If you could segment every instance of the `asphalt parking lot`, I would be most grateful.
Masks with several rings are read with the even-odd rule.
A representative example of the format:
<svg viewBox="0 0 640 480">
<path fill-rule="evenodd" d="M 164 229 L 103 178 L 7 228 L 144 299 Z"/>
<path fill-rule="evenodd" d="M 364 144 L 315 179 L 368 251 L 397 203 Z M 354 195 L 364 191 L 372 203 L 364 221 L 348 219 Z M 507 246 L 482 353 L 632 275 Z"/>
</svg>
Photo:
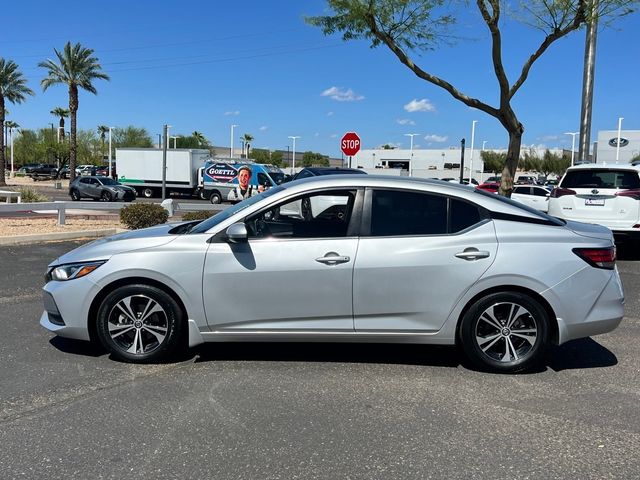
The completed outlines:
<svg viewBox="0 0 640 480">
<path fill-rule="evenodd" d="M 38 325 L 42 307 L 40 290 L 47 263 L 80 243 L 76 242 L 4 247 L 0 253 L 0 359 L 0 466 L 1 478 L 180 478 L 255 479 L 590 478 L 638 478 L 640 467 L 640 348 L 640 261 L 629 256 L 618 262 L 627 298 L 625 319 L 618 329 L 609 334 L 576 341 L 551 349 L 544 369 L 520 375 L 493 375 L 467 369 L 454 349 L 443 347 L 327 344 L 211 344 L 200 347 L 176 364 L 137 366 L 112 361 L 107 354 L 87 344 L 53 337 Z"/>
</svg>

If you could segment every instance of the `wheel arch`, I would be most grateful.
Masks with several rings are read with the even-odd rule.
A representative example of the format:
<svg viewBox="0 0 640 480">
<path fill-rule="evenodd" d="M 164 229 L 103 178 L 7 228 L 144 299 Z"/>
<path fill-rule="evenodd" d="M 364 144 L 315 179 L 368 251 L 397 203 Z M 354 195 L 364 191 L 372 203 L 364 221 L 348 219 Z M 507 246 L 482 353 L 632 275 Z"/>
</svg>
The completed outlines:
<svg viewBox="0 0 640 480">
<path fill-rule="evenodd" d="M 551 344 L 557 345 L 559 341 L 559 329 L 557 317 L 552 307 L 547 300 L 538 293 L 528 288 L 516 285 L 501 285 L 488 288 L 478 293 L 467 302 L 458 316 L 456 328 L 456 344 L 460 344 L 460 336 L 462 321 L 465 315 L 474 303 L 480 299 L 486 296 L 497 293 L 506 293 L 513 292 L 527 295 L 537 302 L 543 307 L 549 318 L 549 339 Z"/>
<path fill-rule="evenodd" d="M 136 284 L 143 284 L 155 287 L 163 291 L 171 297 L 177 304 L 182 314 L 183 328 L 187 328 L 188 313 L 184 303 L 178 294 L 171 288 L 167 285 L 159 281 L 146 277 L 137 276 L 118 279 L 104 286 L 94 298 L 89 309 L 87 323 L 89 334 L 91 341 L 98 341 L 96 324 L 98 311 L 104 298 L 119 287 Z"/>
</svg>

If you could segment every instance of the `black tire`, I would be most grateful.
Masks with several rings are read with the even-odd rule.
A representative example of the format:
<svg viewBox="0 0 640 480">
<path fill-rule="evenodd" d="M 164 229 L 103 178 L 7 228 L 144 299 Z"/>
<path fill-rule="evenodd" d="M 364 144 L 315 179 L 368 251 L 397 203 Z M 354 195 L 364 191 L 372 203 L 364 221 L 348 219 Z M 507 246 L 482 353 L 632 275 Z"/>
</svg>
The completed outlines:
<svg viewBox="0 0 640 480">
<path fill-rule="evenodd" d="M 206 190 L 202 189 L 200 190 L 198 190 L 197 197 L 201 200 L 205 200 L 209 199 L 208 193 Z"/>
<path fill-rule="evenodd" d="M 106 202 L 110 202 L 112 201 L 111 194 L 107 191 L 103 191 L 101 194 L 100 199 L 101 201 Z"/>
<path fill-rule="evenodd" d="M 222 198 L 220 193 L 216 191 L 214 191 L 210 194 L 209 199 L 210 203 L 213 204 L 218 204 L 222 203 Z"/>
<path fill-rule="evenodd" d="M 464 315 L 460 328 L 460 342 L 464 353 L 476 368 L 503 373 L 512 373 L 532 368 L 541 362 L 548 344 L 549 320 L 547 313 L 540 303 L 527 295 L 515 292 L 501 292 L 488 295 L 475 302 Z"/>
<path fill-rule="evenodd" d="M 181 310 L 173 298 L 159 288 L 143 284 L 121 286 L 106 296 L 99 308 L 96 323 L 97 336 L 104 347 L 117 359 L 133 363 L 150 363 L 162 361 L 173 355 L 181 344 L 181 339 L 184 328 Z M 146 310 L 150 310 L 150 314 L 143 315 Z"/>
<path fill-rule="evenodd" d="M 148 198 L 153 198 L 155 195 L 155 193 L 154 189 L 147 187 L 148 188 L 143 188 L 141 192 L 143 197 Z"/>
<path fill-rule="evenodd" d="M 70 194 L 71 198 L 73 201 L 77 201 L 81 200 L 81 197 L 79 193 L 76 189 L 72 189 Z"/>
</svg>

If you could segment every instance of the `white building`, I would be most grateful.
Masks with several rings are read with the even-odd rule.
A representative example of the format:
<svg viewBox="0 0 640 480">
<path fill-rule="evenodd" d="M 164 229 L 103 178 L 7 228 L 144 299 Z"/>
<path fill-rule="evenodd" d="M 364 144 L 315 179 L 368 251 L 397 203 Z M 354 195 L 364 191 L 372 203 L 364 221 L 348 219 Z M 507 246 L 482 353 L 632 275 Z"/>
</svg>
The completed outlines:
<svg viewBox="0 0 640 480">
<path fill-rule="evenodd" d="M 618 134 L 618 130 L 608 130 L 598 132 L 598 137 L 596 153 L 596 163 L 616 163 L 616 155 L 618 155 L 618 163 L 628 164 L 632 158 L 640 155 L 640 130 L 622 130 L 620 134 L 620 149 L 617 148 Z"/>
</svg>

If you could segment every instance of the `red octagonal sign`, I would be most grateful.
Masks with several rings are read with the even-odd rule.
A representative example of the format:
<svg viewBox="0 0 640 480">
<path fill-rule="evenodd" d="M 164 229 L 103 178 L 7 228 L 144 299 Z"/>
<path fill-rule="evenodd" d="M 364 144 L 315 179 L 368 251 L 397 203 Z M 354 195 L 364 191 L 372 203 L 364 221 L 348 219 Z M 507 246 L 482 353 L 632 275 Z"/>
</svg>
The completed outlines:
<svg viewBox="0 0 640 480">
<path fill-rule="evenodd" d="M 342 137 L 341 144 L 341 149 L 344 154 L 348 156 L 352 156 L 358 153 L 360 149 L 361 144 L 360 137 L 354 132 L 348 132 Z"/>
</svg>

